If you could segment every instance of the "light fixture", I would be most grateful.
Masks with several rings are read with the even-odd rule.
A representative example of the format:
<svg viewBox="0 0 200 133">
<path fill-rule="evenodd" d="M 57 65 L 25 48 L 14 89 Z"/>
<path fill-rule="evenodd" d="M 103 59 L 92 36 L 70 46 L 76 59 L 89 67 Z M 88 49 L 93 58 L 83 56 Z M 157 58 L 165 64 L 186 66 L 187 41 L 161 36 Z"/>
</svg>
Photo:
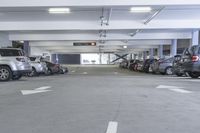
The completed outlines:
<svg viewBox="0 0 200 133">
<path fill-rule="evenodd" d="M 125 49 L 128 47 L 125 45 L 122 47 Z"/>
<path fill-rule="evenodd" d="M 24 41 L 19 41 L 20 43 L 24 43 Z"/>
<path fill-rule="evenodd" d="M 130 10 L 130 12 L 137 13 L 145 13 L 153 11 L 152 10 L 152 8 L 150 7 L 132 7 Z"/>
<path fill-rule="evenodd" d="M 49 10 L 49 13 L 55 14 L 59 14 L 70 13 L 70 9 L 68 8 L 49 8 L 48 12 Z"/>
</svg>

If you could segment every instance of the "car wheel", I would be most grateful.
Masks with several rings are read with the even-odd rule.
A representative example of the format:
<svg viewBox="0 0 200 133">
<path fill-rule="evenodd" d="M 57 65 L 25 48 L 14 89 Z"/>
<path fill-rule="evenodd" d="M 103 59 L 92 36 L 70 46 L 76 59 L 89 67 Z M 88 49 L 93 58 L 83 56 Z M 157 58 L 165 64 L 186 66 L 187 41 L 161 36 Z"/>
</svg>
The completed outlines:
<svg viewBox="0 0 200 133">
<path fill-rule="evenodd" d="M 180 77 L 183 76 L 183 73 L 176 73 L 175 72 L 176 76 Z"/>
<path fill-rule="evenodd" d="M 188 72 L 189 76 L 192 78 L 198 78 L 200 75 L 200 73 L 194 72 Z"/>
<path fill-rule="evenodd" d="M 52 75 L 53 73 L 51 69 L 48 69 L 46 73 L 46 75 Z"/>
<path fill-rule="evenodd" d="M 28 74 L 29 77 L 33 77 L 38 75 L 38 74 L 35 68 L 32 68 L 32 71 L 29 73 Z"/>
<path fill-rule="evenodd" d="M 61 68 L 59 73 L 61 74 L 64 74 L 64 70 L 62 69 Z"/>
<path fill-rule="evenodd" d="M 165 71 L 165 74 L 170 75 L 174 74 L 173 73 L 173 68 L 171 67 L 167 67 Z"/>
<path fill-rule="evenodd" d="M 7 81 L 11 79 L 12 77 L 12 72 L 9 67 L 5 66 L 0 66 L 0 81 Z"/>
<path fill-rule="evenodd" d="M 12 80 L 18 80 L 23 76 L 21 75 L 16 75 L 12 77 Z"/>
</svg>

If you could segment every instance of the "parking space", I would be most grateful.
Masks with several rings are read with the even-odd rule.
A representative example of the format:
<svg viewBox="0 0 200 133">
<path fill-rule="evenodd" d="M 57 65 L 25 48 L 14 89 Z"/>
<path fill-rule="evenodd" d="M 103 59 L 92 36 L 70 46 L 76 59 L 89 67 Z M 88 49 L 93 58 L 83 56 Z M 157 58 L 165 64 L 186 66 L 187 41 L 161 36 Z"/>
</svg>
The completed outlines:
<svg viewBox="0 0 200 133">
<path fill-rule="evenodd" d="M 186 78 L 180 78 L 172 76 L 168 76 L 154 75 L 135 72 L 129 72 L 126 70 L 120 69 L 115 66 L 110 67 L 70 67 L 70 71 L 69 74 L 63 75 L 57 75 L 44 77 L 42 76 L 34 78 L 23 78 L 18 81 L 4 82 L 0 84 L 0 126 L 1 132 L 7 132 L 24 133 L 28 132 L 37 133 L 53 133 L 58 132 L 62 133 L 66 132 L 77 133 L 84 133 L 93 132 L 102 133 L 106 132 L 110 121 L 117 122 L 118 133 L 130 132 L 145 133 L 153 133 L 158 132 L 169 133 L 174 132 L 189 133 L 196 133 L 199 129 L 200 120 L 198 118 L 200 110 L 199 98 L 200 94 L 199 87 L 199 83 L 194 80 Z M 34 90 L 46 86 L 50 87 L 42 90 L 52 90 L 38 93 L 31 93 L 26 95 L 22 95 L 21 90 Z M 183 93 L 180 91 L 173 91 L 173 88 L 189 91 L 192 93 Z M 82 74 L 86 72 L 89 74 Z"/>
</svg>

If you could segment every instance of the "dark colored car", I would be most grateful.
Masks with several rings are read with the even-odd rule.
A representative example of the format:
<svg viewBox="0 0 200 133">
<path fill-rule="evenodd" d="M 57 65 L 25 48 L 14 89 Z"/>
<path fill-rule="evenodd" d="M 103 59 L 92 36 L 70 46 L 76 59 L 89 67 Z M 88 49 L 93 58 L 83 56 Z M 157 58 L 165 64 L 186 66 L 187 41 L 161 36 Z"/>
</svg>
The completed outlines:
<svg viewBox="0 0 200 133">
<path fill-rule="evenodd" d="M 134 62 L 134 60 L 130 60 L 129 59 L 127 68 L 130 70 L 131 70 L 131 66 Z"/>
<path fill-rule="evenodd" d="M 176 55 L 175 57 L 174 55 L 173 68 L 173 73 L 178 76 L 183 76 L 185 73 L 185 71 L 183 67 L 182 56 L 180 55 Z"/>
<path fill-rule="evenodd" d="M 152 71 L 150 66 L 152 66 L 150 65 L 157 61 L 157 59 L 146 59 L 143 66 L 143 71 L 147 73 L 151 72 Z"/>
<path fill-rule="evenodd" d="M 122 68 L 127 68 L 128 66 L 128 61 L 127 60 L 123 60 L 122 63 L 121 61 L 119 67 Z"/>
<path fill-rule="evenodd" d="M 47 75 L 51 75 L 56 73 L 60 73 L 60 65 L 59 64 L 55 64 L 47 61 L 45 61 L 48 69 L 47 71 Z"/>
<path fill-rule="evenodd" d="M 150 70 L 151 70 L 153 74 L 159 73 L 159 67 L 160 63 L 164 62 L 162 61 L 166 59 L 163 58 L 161 59 L 159 59 L 155 61 L 151 64 L 150 65 Z"/>
<path fill-rule="evenodd" d="M 143 71 L 143 67 L 144 63 L 143 61 L 139 61 L 135 66 L 135 71 L 138 71 L 142 72 Z"/>
<path fill-rule="evenodd" d="M 130 65 L 129 69 L 133 71 L 137 71 L 135 69 L 137 64 L 141 61 L 138 60 L 133 60 L 135 61 L 131 64 Z"/>
<path fill-rule="evenodd" d="M 186 72 L 188 72 L 189 76 L 192 78 L 198 78 L 200 75 L 200 45 L 195 45 L 197 46 L 191 46 L 190 48 L 186 49 L 184 53 L 183 54 L 182 59 L 183 63 L 183 67 Z"/>
</svg>

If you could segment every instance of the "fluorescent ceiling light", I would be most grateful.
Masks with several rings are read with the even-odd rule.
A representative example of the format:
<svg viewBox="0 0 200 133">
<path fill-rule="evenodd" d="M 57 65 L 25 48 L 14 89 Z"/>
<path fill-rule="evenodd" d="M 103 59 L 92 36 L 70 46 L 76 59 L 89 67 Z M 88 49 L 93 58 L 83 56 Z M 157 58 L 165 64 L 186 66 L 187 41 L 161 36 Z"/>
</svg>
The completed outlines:
<svg viewBox="0 0 200 133">
<path fill-rule="evenodd" d="M 70 13 L 70 9 L 68 8 L 49 8 L 48 12 L 49 10 L 49 13 L 57 14 L 56 13 L 60 14 L 58 13 Z"/>
<path fill-rule="evenodd" d="M 130 10 L 130 12 L 137 13 L 142 13 L 151 12 L 152 10 L 152 8 L 150 7 L 132 7 Z"/>
<path fill-rule="evenodd" d="M 125 49 L 128 47 L 125 45 L 122 47 Z"/>
</svg>

